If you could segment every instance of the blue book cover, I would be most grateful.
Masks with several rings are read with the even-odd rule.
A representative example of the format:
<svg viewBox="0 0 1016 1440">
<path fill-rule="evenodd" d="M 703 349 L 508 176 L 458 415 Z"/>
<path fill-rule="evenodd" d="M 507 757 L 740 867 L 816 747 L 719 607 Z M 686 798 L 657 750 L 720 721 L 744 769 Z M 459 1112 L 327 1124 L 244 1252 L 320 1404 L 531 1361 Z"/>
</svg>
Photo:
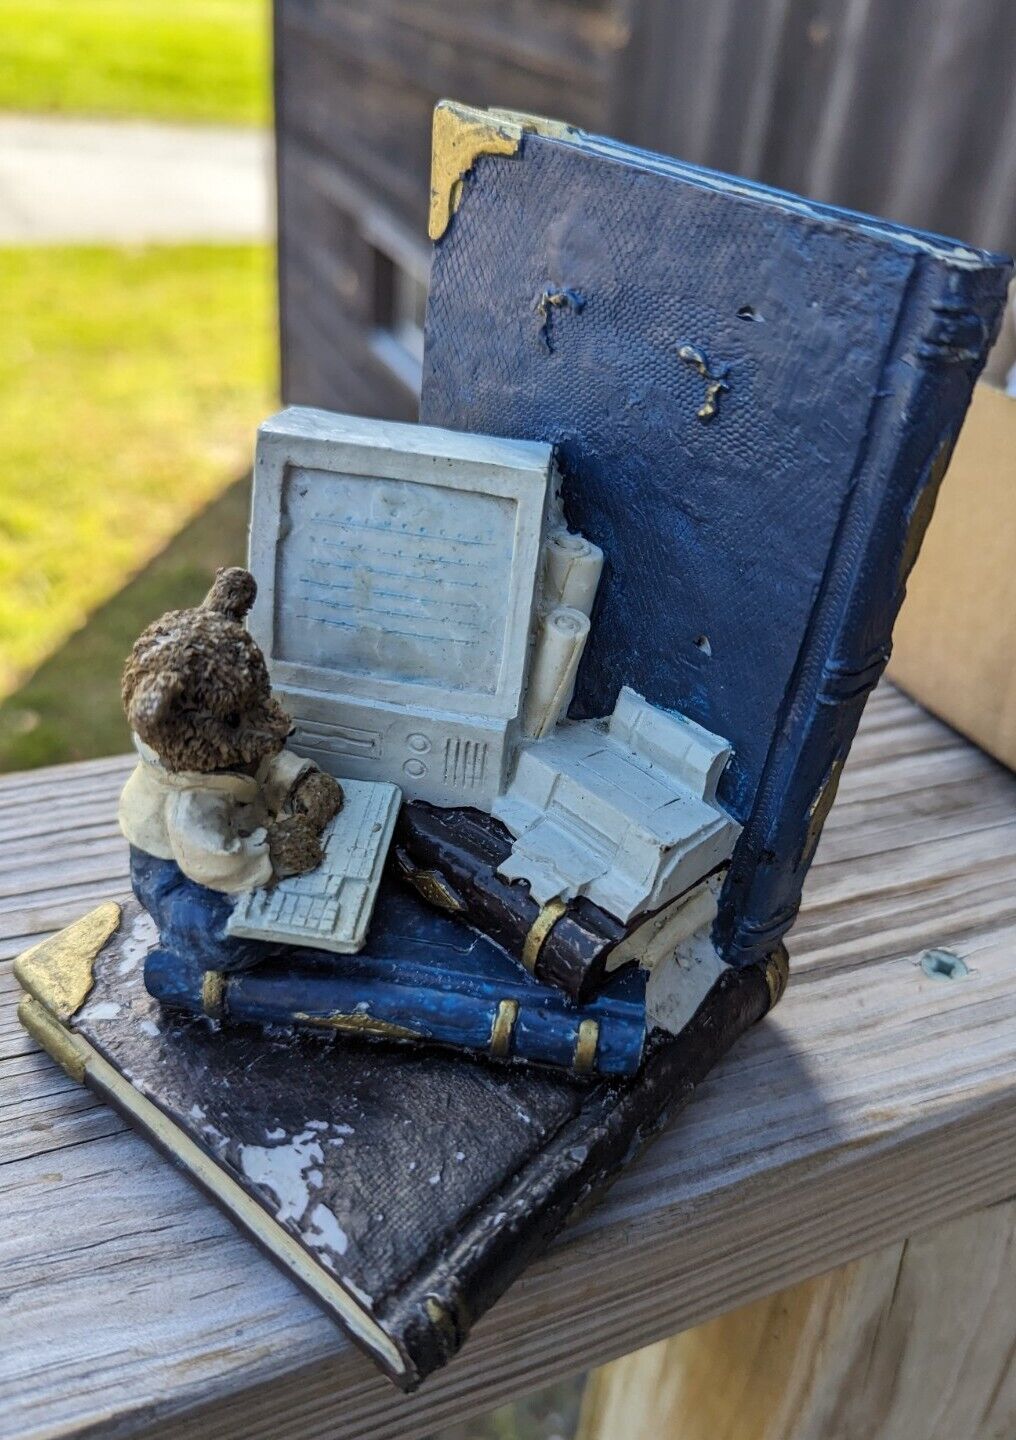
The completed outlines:
<svg viewBox="0 0 1016 1440">
<path fill-rule="evenodd" d="M 436 119 L 431 225 L 435 246 L 428 312 L 421 419 L 431 424 L 557 444 L 569 524 L 603 548 L 607 560 L 571 712 L 575 719 L 609 714 L 623 684 L 727 738 L 735 747 L 718 798 L 744 826 L 725 885 L 715 935 L 727 960 L 751 964 L 771 953 L 797 913 L 801 887 L 867 695 L 888 659 L 892 623 L 972 390 L 1000 321 L 1011 264 L 1000 256 L 787 195 L 531 117 L 470 110 L 443 102 Z"/>
<path fill-rule="evenodd" d="M 318 1033 L 428 1043 L 473 1051 L 501 1060 L 535 1061 L 580 1075 L 627 1076 L 639 1069 L 647 1036 L 644 972 L 632 967 L 615 975 L 595 999 L 576 1005 L 557 989 L 539 983 L 497 945 L 476 930 L 429 906 L 392 877 L 384 880 L 367 942 L 360 953 L 337 956 L 321 950 L 291 949 L 278 959 L 265 959 L 253 968 L 217 976 L 214 1017 L 236 1023 L 292 1026 Z M 149 991 L 195 1014 L 208 1013 L 209 975 L 199 964 L 184 972 L 175 958 L 156 950 L 146 964 L 145 981 Z M 195 937 L 221 929 L 225 908 L 196 886 L 188 890 Z M 178 909 L 177 925 L 185 923 Z"/>
</svg>

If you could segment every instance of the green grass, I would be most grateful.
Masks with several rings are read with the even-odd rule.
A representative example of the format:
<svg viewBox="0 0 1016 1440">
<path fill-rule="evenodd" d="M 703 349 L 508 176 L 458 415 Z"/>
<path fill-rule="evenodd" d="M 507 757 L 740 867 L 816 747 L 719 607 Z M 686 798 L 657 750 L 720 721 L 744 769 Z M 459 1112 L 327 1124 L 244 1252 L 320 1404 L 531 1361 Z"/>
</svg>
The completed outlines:
<svg viewBox="0 0 1016 1440">
<path fill-rule="evenodd" d="M 0 110 L 142 117 L 209 122 L 266 123 L 269 112 L 269 0 L 89 0 L 0 0 Z"/>
<path fill-rule="evenodd" d="M 120 753 L 130 748 L 130 738 L 120 704 L 119 683 L 125 657 L 140 630 L 165 610 L 198 604 L 212 581 L 217 565 L 244 563 L 249 502 L 249 482 L 234 483 L 172 539 L 168 546 L 137 576 L 104 605 L 49 658 L 19 690 L 0 703 L 0 772 Z"/>
<path fill-rule="evenodd" d="M 250 463 L 255 427 L 274 404 L 273 319 L 270 253 L 266 246 L 151 247 L 135 251 L 64 247 L 0 250 L 0 698 L 11 693 L 25 678 Z"/>
</svg>

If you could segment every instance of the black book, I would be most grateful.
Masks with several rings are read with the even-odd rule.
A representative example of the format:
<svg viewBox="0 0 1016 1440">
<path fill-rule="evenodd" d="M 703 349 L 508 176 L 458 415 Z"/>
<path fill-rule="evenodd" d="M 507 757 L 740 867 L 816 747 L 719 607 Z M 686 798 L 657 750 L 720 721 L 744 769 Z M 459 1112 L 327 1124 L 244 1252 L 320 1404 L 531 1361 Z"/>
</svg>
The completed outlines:
<svg viewBox="0 0 1016 1440">
<path fill-rule="evenodd" d="M 785 956 L 769 966 L 728 970 L 680 1038 L 650 1043 L 638 1082 L 578 1079 L 549 1069 L 480 1060 L 409 1044 L 400 1047 L 227 1026 L 203 1017 L 166 1015 L 143 987 L 143 962 L 156 937 L 149 917 L 133 903 L 108 903 L 19 958 L 14 972 L 27 993 L 18 1010 L 23 1024 L 69 1073 L 115 1107 L 184 1170 L 368 1352 L 400 1388 L 410 1390 L 458 1351 L 475 1322 L 562 1227 L 573 1208 L 609 1178 L 640 1143 L 689 1100 L 695 1086 L 743 1030 L 765 1012 L 785 981 Z M 458 922 L 438 917 L 455 944 Z"/>
</svg>

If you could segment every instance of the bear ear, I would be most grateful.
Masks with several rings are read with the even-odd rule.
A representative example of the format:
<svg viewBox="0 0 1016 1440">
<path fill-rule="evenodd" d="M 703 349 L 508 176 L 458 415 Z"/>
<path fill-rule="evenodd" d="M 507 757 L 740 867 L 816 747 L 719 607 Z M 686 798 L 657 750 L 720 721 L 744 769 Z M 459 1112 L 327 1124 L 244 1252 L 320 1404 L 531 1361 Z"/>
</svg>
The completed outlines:
<svg viewBox="0 0 1016 1440">
<path fill-rule="evenodd" d="M 143 677 L 136 686 L 128 707 L 127 716 L 131 729 L 143 738 L 148 734 L 164 725 L 170 716 L 181 691 L 180 678 L 172 673 L 160 673 Z"/>
<path fill-rule="evenodd" d="M 202 603 L 202 608 L 212 610 L 238 622 L 243 620 L 253 605 L 257 592 L 256 582 L 250 572 L 241 567 L 218 568 L 215 581 Z"/>
</svg>

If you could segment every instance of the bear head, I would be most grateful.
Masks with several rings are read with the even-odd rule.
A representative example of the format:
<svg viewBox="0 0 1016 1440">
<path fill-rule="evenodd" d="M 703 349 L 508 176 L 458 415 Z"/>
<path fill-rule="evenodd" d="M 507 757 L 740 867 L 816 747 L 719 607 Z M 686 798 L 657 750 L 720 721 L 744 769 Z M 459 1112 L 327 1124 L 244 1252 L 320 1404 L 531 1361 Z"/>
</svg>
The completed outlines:
<svg viewBox="0 0 1016 1440">
<path fill-rule="evenodd" d="M 131 729 L 153 750 L 167 770 L 207 772 L 236 769 L 251 770 L 282 749 L 292 728 L 291 718 L 272 697 L 265 657 L 242 623 L 256 596 L 256 582 L 247 570 L 233 567 L 219 570 L 213 586 L 200 606 L 166 613 L 143 632 L 129 654 L 122 679 L 122 701 Z"/>
</svg>

